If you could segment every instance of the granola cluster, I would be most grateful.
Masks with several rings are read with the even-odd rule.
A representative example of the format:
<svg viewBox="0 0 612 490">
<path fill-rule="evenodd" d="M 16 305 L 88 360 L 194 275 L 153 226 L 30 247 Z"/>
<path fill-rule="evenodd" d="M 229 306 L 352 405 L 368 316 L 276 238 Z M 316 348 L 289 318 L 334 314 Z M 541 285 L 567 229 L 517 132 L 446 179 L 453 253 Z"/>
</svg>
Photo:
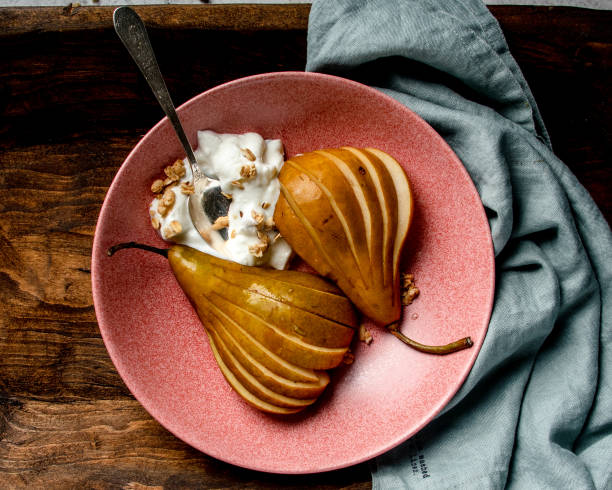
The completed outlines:
<svg viewBox="0 0 612 490">
<path fill-rule="evenodd" d="M 268 249 L 270 245 L 280 238 L 280 233 L 277 232 L 273 239 L 271 241 L 268 232 L 275 230 L 275 224 L 272 218 L 268 218 L 252 209 L 251 216 L 255 222 L 257 231 L 258 242 L 248 247 L 249 253 L 255 257 L 261 258 Z M 229 216 L 224 216 L 217 218 L 211 229 L 218 230 L 229 227 Z M 236 229 L 230 231 L 229 236 L 231 240 L 236 237 Z M 260 205 L 264 209 L 269 208 L 269 203 L 264 202 Z M 242 211 L 240 211 L 241 218 L 243 215 Z"/>
<path fill-rule="evenodd" d="M 217 218 L 215 222 L 213 223 L 212 228 L 214 230 L 219 230 L 223 228 L 225 228 L 229 226 L 229 216 L 223 216 L 218 218 Z"/>
<path fill-rule="evenodd" d="M 257 174 L 257 171 L 254 163 L 249 165 L 245 165 L 241 167 L 240 174 L 241 178 L 247 180 L 253 179 Z"/>
<path fill-rule="evenodd" d="M 151 190 L 154 194 L 158 195 L 164 191 L 168 187 L 176 184 L 186 173 L 184 163 L 181 159 L 177 159 L 173 164 L 164 168 L 165 179 L 156 179 L 151 186 Z"/>
<path fill-rule="evenodd" d="M 166 238 L 171 238 L 181 233 L 182 231 L 182 226 L 178 221 L 174 220 L 173 220 L 165 227 L 163 231 Z"/>
<path fill-rule="evenodd" d="M 246 148 L 241 148 L 240 151 L 243 156 L 248 160 L 252 162 L 256 160 L 256 157 L 250 149 Z"/>
<path fill-rule="evenodd" d="M 157 201 L 156 211 L 162 217 L 166 217 L 173 207 L 177 198 L 172 188 L 176 186 L 181 178 L 185 176 L 186 172 L 183 160 L 177 159 L 174 163 L 164 168 L 164 178 L 155 180 L 151 185 L 151 189 Z M 181 223 L 175 220 L 173 220 L 165 226 L 162 232 L 165 238 L 169 239 L 174 237 L 183 232 Z M 193 185 L 187 182 L 180 183 L 180 191 L 184 194 L 188 195 L 194 192 Z M 161 226 L 160 220 L 152 209 L 150 212 L 152 225 L 155 230 L 159 230 Z"/>
<path fill-rule="evenodd" d="M 401 295 L 401 299 L 402 305 L 406 306 L 411 304 L 413 300 L 417 297 L 420 291 L 416 286 L 414 280 L 414 274 L 406 273 L 402 272 L 400 281 Z"/>
<path fill-rule="evenodd" d="M 360 324 L 358 333 L 359 335 L 359 340 L 369 345 L 372 343 L 373 339 L 371 332 L 366 328 L 365 324 Z"/>
<path fill-rule="evenodd" d="M 182 160 L 178 159 L 173 164 L 164 168 L 165 179 L 156 179 L 151 186 L 151 190 L 158 201 L 157 208 L 157 212 L 164 218 L 175 204 L 175 195 L 172 188 L 177 185 L 179 180 L 186 175 L 186 169 Z M 180 184 L 180 189 L 181 193 L 188 195 L 194 192 L 193 184 L 186 182 Z M 160 228 L 153 223 L 155 230 Z"/>
</svg>

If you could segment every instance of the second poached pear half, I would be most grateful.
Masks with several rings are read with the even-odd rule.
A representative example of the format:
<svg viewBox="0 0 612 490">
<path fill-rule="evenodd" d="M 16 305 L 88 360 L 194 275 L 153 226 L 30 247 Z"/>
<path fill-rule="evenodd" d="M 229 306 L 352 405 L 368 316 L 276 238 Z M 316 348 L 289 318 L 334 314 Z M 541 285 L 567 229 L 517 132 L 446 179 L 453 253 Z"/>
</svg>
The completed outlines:
<svg viewBox="0 0 612 490">
<path fill-rule="evenodd" d="M 400 264 L 401 252 L 412 220 L 413 202 L 408 178 L 400 164 L 389 155 L 378 149 L 343 148 L 319 150 L 293 157 L 286 161 L 279 175 L 281 193 L 275 209 L 274 220 L 281 234 L 299 256 L 320 274 L 333 280 L 362 313 L 381 325 L 388 325 L 398 321 L 401 315 L 400 278 Z"/>
</svg>

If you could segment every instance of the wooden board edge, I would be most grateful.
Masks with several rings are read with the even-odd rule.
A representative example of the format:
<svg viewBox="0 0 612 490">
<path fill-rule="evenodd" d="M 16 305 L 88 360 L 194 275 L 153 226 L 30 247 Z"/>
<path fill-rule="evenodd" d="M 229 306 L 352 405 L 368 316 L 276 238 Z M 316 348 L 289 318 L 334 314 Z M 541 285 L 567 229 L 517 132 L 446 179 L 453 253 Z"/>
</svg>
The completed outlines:
<svg viewBox="0 0 612 490">
<path fill-rule="evenodd" d="M 207 29 L 240 31 L 263 30 L 307 30 L 310 4 L 272 5 L 237 4 L 209 5 L 171 5 L 137 6 L 133 7 L 139 14 L 148 27 L 154 29 Z M 35 32 L 60 32 L 112 28 L 112 16 L 115 6 L 97 6 L 75 7 L 0 7 L 0 37 L 4 37 Z"/>
</svg>

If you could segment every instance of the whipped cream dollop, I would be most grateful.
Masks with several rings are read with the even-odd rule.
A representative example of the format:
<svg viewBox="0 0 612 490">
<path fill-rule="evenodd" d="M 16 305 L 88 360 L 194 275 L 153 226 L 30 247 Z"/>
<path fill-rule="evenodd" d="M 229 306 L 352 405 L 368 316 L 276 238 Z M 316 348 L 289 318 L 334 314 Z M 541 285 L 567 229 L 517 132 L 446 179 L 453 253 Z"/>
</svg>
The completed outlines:
<svg viewBox="0 0 612 490">
<path fill-rule="evenodd" d="M 276 230 L 273 220 L 274 211 L 280 192 L 280 184 L 277 177 L 284 162 L 283 146 L 281 140 L 266 140 L 257 133 L 233 134 L 222 134 L 207 130 L 198 132 L 198 146 L 194 153 L 199 166 L 206 174 L 217 176 L 218 182 L 211 179 L 209 186 L 220 185 L 223 193 L 231 199 L 227 217 L 219 218 L 204 237 L 199 234 L 192 223 L 188 209 L 188 199 L 191 192 L 192 174 L 187 160 L 176 162 L 165 169 L 166 179 L 154 182 L 152 189 L 157 195 L 150 204 L 150 213 L 152 225 L 164 240 L 186 245 L 212 255 L 250 266 L 265 265 L 278 269 L 285 269 L 292 254 L 291 248 Z M 227 241 L 222 241 L 218 229 L 227 229 Z"/>
</svg>

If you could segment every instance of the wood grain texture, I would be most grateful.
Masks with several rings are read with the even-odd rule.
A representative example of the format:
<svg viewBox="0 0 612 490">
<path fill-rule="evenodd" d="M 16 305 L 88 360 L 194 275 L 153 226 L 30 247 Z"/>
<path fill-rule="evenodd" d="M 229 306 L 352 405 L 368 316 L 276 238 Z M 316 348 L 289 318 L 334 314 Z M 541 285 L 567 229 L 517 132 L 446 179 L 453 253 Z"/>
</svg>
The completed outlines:
<svg viewBox="0 0 612 490">
<path fill-rule="evenodd" d="M 230 30 L 234 31 L 245 30 L 296 30 L 305 31 L 308 23 L 308 14 L 311 7 L 307 4 L 294 4 L 282 6 L 282 13 L 276 5 L 237 4 L 239 5 L 210 5 L 206 6 L 186 5 L 169 5 L 162 8 L 157 7 L 137 6 L 132 7 L 139 13 L 149 29 L 163 29 L 186 30 L 193 29 Z M 4 13 L 5 19 L 3 25 L 5 34 L 13 35 L 34 32 L 55 32 L 78 31 L 96 29 L 108 29 L 112 21 L 112 14 L 115 8 L 111 6 L 92 7 L 61 8 L 53 7 L 23 8 L 7 8 Z"/>
<path fill-rule="evenodd" d="M 171 435 L 149 416 L 129 393 L 112 365 L 99 334 L 91 298 L 90 257 L 95 224 L 105 194 L 121 162 L 144 133 L 163 116 L 111 27 L 112 7 L 86 7 L 70 11 L 60 8 L 28 9 L 0 9 L 0 186 L 3 196 L 0 205 L 0 487 L 61 488 L 267 488 L 315 486 L 323 488 L 370 488 L 368 464 L 332 473 L 299 477 L 264 474 L 236 468 L 199 453 Z M 571 9 L 496 7 L 491 9 L 500 21 L 511 48 L 532 87 L 557 152 L 585 184 L 610 220 L 612 209 L 610 201 L 611 169 L 606 163 L 610 139 L 610 13 Z M 217 84 L 250 74 L 281 70 L 302 70 L 305 62 L 308 6 L 202 6 L 186 7 L 140 7 L 175 102 L 180 103 Z"/>
<path fill-rule="evenodd" d="M 596 11 L 584 9 L 521 7 L 499 7 L 494 10 L 506 37 L 512 54 L 517 60 L 529 84 L 548 130 L 555 153 L 569 167 L 591 194 L 608 221 L 612 224 L 612 173 L 610 165 L 610 156 L 612 152 L 612 92 L 610 88 L 612 84 L 612 11 Z"/>
<path fill-rule="evenodd" d="M 363 484 L 347 483 L 370 476 L 362 470 L 348 469 L 319 475 L 289 476 L 265 474 L 238 468 L 211 458 L 184 444 L 151 419 L 138 402 L 131 399 L 107 400 L 91 400 L 52 403 L 33 400 L 25 401 L 10 398 L 0 406 L 0 472 L 4 488 L 22 487 L 37 488 L 138 488 L 147 487 L 180 488 L 298 488 L 315 484 L 320 488 L 363 488 Z"/>
</svg>

